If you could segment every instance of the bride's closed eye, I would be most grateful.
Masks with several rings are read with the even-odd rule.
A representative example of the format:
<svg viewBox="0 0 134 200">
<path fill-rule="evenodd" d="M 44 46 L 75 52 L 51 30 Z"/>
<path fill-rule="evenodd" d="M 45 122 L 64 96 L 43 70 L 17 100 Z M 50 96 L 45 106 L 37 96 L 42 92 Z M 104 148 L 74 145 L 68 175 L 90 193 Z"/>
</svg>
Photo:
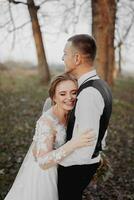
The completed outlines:
<svg viewBox="0 0 134 200">
<path fill-rule="evenodd" d="M 73 90 L 71 94 L 76 96 L 77 94 L 77 90 L 74 90 L 74 92 Z"/>
<path fill-rule="evenodd" d="M 77 95 L 77 92 L 74 92 L 71 94 L 76 95 Z"/>
<path fill-rule="evenodd" d="M 65 96 L 65 93 L 60 93 L 61 96 Z"/>
</svg>

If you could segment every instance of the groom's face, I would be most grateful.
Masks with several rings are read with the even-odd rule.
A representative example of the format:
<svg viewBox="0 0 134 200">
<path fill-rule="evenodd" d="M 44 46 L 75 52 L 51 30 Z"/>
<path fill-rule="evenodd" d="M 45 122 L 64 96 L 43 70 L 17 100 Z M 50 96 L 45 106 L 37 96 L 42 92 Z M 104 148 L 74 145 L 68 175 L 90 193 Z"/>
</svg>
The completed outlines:
<svg viewBox="0 0 134 200">
<path fill-rule="evenodd" d="M 73 73 L 73 72 L 75 69 L 76 68 L 75 63 L 75 53 L 73 52 L 75 52 L 71 42 L 67 42 L 64 49 L 64 54 L 62 58 L 63 62 L 64 60 L 65 66 L 65 72 L 68 72 Z"/>
</svg>

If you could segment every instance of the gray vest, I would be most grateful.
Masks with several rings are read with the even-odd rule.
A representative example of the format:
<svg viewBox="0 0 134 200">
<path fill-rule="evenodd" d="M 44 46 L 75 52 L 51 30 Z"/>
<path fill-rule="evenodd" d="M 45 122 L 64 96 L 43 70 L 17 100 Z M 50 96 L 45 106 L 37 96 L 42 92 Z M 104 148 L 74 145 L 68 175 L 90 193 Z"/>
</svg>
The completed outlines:
<svg viewBox="0 0 134 200">
<path fill-rule="evenodd" d="M 100 151 L 102 150 L 102 140 L 104 136 L 109 123 L 110 118 L 112 110 L 112 96 L 111 91 L 109 87 L 106 82 L 100 79 L 95 79 L 97 80 L 90 80 L 84 83 L 79 87 L 77 95 L 78 96 L 80 92 L 84 89 L 88 87 L 93 87 L 97 89 L 100 93 L 102 96 L 104 100 L 104 109 L 102 114 L 100 118 L 99 131 L 97 142 L 94 152 L 92 156 L 92 158 L 94 158 L 98 156 Z M 70 113 L 68 122 L 67 131 L 67 141 L 71 139 L 72 137 L 73 130 L 75 121 L 75 109 L 77 102 L 76 100 L 76 103 L 73 109 Z M 89 111 L 90 113 L 90 110 Z"/>
</svg>

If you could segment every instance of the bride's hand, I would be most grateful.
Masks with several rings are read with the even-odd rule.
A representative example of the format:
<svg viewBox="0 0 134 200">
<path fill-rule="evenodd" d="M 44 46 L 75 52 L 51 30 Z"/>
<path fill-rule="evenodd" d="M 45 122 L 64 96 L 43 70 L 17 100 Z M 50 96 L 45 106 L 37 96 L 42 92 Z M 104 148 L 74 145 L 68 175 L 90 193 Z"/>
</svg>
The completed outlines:
<svg viewBox="0 0 134 200">
<path fill-rule="evenodd" d="M 94 144 L 95 140 L 96 140 L 96 136 L 94 132 L 92 131 L 94 130 L 88 130 L 83 133 L 77 136 L 73 137 L 70 141 L 70 144 L 74 150 L 75 149 L 82 147 L 95 145 Z"/>
</svg>

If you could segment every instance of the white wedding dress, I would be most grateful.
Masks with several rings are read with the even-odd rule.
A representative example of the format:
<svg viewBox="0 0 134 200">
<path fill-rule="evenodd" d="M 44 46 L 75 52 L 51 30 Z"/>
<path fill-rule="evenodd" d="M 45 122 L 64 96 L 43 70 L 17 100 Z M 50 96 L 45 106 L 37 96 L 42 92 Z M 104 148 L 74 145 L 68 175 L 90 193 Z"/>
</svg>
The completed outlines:
<svg viewBox="0 0 134 200">
<path fill-rule="evenodd" d="M 13 184 L 10 190 L 4 200 L 58 200 L 57 181 L 57 164 L 59 160 L 65 157 L 65 153 L 61 147 L 65 142 L 66 133 L 65 131 L 65 127 L 59 123 L 57 118 L 52 114 L 52 107 L 48 111 L 44 112 L 37 122 L 36 127 L 35 134 L 33 138 L 33 141 L 26 156 L 24 160 Z M 41 167 L 42 165 L 50 168 L 46 169 L 42 169 Z M 36 151 L 36 155 L 34 154 L 34 150 Z"/>
</svg>

